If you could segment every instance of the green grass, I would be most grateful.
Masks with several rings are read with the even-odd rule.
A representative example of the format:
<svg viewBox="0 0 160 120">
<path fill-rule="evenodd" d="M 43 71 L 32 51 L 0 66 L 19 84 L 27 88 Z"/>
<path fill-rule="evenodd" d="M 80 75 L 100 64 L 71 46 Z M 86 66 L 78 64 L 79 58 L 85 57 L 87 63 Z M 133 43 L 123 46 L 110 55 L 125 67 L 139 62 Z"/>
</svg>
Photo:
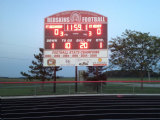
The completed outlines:
<svg viewBox="0 0 160 120">
<path fill-rule="evenodd" d="M 0 78 L 0 81 L 3 82 L 31 82 L 29 80 L 20 78 Z M 75 81 L 75 78 L 59 78 L 61 79 L 56 79 L 56 81 Z M 32 79 L 31 83 L 32 82 L 37 81 L 41 81 L 37 79 Z M 54 79 L 50 79 L 49 81 L 54 81 Z M 46 81 L 48 81 L 47 79 Z"/>
<path fill-rule="evenodd" d="M 32 96 L 36 94 L 37 95 L 47 95 L 64 94 L 97 94 L 97 91 L 92 89 L 90 87 L 86 87 L 82 84 L 84 83 L 78 83 L 78 89 L 77 93 L 75 93 L 75 83 L 57 83 L 56 86 L 56 93 L 53 93 L 53 83 L 45 83 L 43 88 L 43 92 L 40 88 L 41 88 L 41 84 L 36 84 L 29 83 L 25 84 L 1 84 L 0 89 L 0 95 L 3 96 Z M 127 81 L 140 81 L 140 79 L 138 78 L 108 78 L 107 82 L 108 81 L 126 81 L 126 84 L 114 83 L 107 83 L 107 85 L 105 86 L 103 86 L 102 91 L 103 94 L 138 94 L 160 94 L 160 88 L 154 86 L 155 85 L 160 83 L 150 83 L 148 82 L 143 84 L 147 84 L 154 85 L 152 86 L 154 87 L 145 87 L 144 85 L 144 90 L 142 91 L 140 87 L 136 86 L 134 88 L 134 92 L 133 89 L 133 84 L 131 83 L 127 83 Z M 25 82 L 28 81 L 24 79 L 8 78 L 0 78 L 1 82 Z M 57 81 L 75 81 L 75 78 L 59 78 L 61 79 L 57 79 Z M 151 77 L 151 81 L 155 81 L 158 79 L 152 78 Z M 144 81 L 148 81 L 148 78 L 144 78 Z M 36 79 L 35 79 L 32 81 L 40 81 Z M 101 87 L 99 90 L 99 93 L 101 93 Z M 35 89 L 35 84 L 36 86 L 36 92 Z M 52 80 L 49 81 L 53 81 L 53 78 Z M 139 84 L 140 86 L 140 83 L 136 83 Z"/>
<path fill-rule="evenodd" d="M 121 77 L 117 77 L 111 78 L 110 77 L 106 80 L 109 81 L 140 81 L 141 79 L 137 77 L 133 78 L 127 77 L 123 77 L 119 78 Z M 0 78 L 0 81 L 3 82 L 27 82 L 27 79 L 17 78 Z M 75 78 L 59 78 L 61 79 L 56 79 L 56 81 L 75 81 Z M 159 80 L 160 82 L 160 78 L 157 79 L 157 78 L 152 77 L 151 76 L 150 81 L 155 81 Z M 148 77 L 144 77 L 143 80 L 145 81 L 149 81 Z M 40 81 L 38 79 L 34 79 L 31 81 Z M 49 81 L 54 81 L 54 79 L 50 79 Z"/>
<path fill-rule="evenodd" d="M 118 78 L 115 77 L 113 78 L 108 78 L 108 81 L 140 81 L 142 80 L 138 77 L 133 78 L 127 77 L 116 77 Z M 160 78 L 156 79 L 158 78 L 151 77 L 150 80 L 151 81 L 155 81 L 159 80 L 160 82 Z M 149 78 L 148 77 L 144 77 L 143 80 L 144 81 L 149 81 Z"/>
<path fill-rule="evenodd" d="M 56 86 L 56 93 L 53 93 L 53 83 L 46 83 L 48 84 L 44 84 L 43 90 L 41 90 L 41 84 L 36 84 L 36 86 L 35 88 L 35 84 L 1 84 L 0 90 L 0 94 L 2 97 L 5 96 L 32 96 L 36 94 L 37 95 L 53 95 L 57 94 L 59 95 L 70 94 L 97 94 L 97 91 L 92 89 L 89 87 L 85 87 L 82 82 L 77 84 L 78 88 L 78 89 L 77 93 L 75 93 L 75 84 L 73 83 L 57 83 Z M 160 94 L 160 88 L 152 87 L 144 87 L 144 88 L 143 92 L 140 87 L 135 86 L 133 92 L 133 85 L 131 84 L 125 84 L 111 83 L 107 83 L 107 85 L 103 86 L 102 90 L 102 92 L 100 87 L 98 93 L 109 94 L 146 94 Z"/>
</svg>

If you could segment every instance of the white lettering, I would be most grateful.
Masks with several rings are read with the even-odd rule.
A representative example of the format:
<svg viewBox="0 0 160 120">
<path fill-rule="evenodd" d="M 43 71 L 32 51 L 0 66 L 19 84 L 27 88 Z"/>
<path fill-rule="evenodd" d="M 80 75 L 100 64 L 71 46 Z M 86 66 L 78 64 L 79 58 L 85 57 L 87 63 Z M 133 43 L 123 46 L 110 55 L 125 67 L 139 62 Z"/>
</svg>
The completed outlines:
<svg viewBox="0 0 160 120">
<path fill-rule="evenodd" d="M 103 16 L 103 22 L 105 22 L 105 18 Z"/>
<path fill-rule="evenodd" d="M 105 22 L 105 17 L 82 17 L 82 20 L 80 21 L 85 22 L 103 22 L 101 21 Z M 70 22 L 70 17 L 49 17 L 51 18 L 47 18 L 47 22 L 58 22 L 56 23 L 61 22 Z"/>
<path fill-rule="evenodd" d="M 47 18 L 47 22 L 51 22 L 51 18 Z"/>
<path fill-rule="evenodd" d="M 91 22 L 91 17 L 88 17 L 88 22 Z"/>
<path fill-rule="evenodd" d="M 103 42 L 105 40 L 101 39 L 96 39 L 96 42 Z"/>
<path fill-rule="evenodd" d="M 69 22 L 70 21 L 68 16 L 67 18 L 67 22 Z"/>
<path fill-rule="evenodd" d="M 87 42 L 91 42 L 93 40 L 91 39 L 87 39 Z"/>
<path fill-rule="evenodd" d="M 72 39 L 67 39 L 67 42 L 72 42 Z"/>
<path fill-rule="evenodd" d="M 55 17 L 53 17 L 53 22 L 55 22 Z"/>
<path fill-rule="evenodd" d="M 64 22 L 68 21 L 67 20 L 65 16 L 64 18 Z"/>
<path fill-rule="evenodd" d="M 59 22 L 61 22 L 61 18 L 59 16 Z"/>
<path fill-rule="evenodd" d="M 64 17 L 62 17 L 62 22 L 64 22 Z"/>
<path fill-rule="evenodd" d="M 62 42 L 66 42 L 66 39 L 62 39 Z"/>
<path fill-rule="evenodd" d="M 85 17 L 85 22 L 87 22 L 87 17 Z"/>
<path fill-rule="evenodd" d="M 97 17 L 94 17 L 94 22 L 97 22 Z"/>
<path fill-rule="evenodd" d="M 76 42 L 85 42 L 85 39 L 76 39 Z"/>
<path fill-rule="evenodd" d="M 98 22 L 100 22 L 100 17 L 98 17 Z"/>
<path fill-rule="evenodd" d="M 57 42 L 57 39 L 47 39 L 46 43 L 47 42 Z"/>
<path fill-rule="evenodd" d="M 86 21 L 85 20 L 85 17 L 82 17 L 82 22 Z"/>
<path fill-rule="evenodd" d="M 102 22 L 102 17 L 100 17 L 101 19 Z"/>
<path fill-rule="evenodd" d="M 58 22 L 58 17 L 56 17 L 56 22 Z"/>
<path fill-rule="evenodd" d="M 95 17 L 91 17 L 91 21 L 93 22 L 93 18 Z"/>
</svg>

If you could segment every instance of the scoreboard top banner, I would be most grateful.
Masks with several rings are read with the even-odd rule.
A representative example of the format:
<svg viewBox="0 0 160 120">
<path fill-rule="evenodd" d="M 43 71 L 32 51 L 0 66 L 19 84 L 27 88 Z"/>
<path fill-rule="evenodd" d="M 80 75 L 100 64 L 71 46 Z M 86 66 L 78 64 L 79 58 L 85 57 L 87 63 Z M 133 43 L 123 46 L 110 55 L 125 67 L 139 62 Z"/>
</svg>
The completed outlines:
<svg viewBox="0 0 160 120">
<path fill-rule="evenodd" d="M 56 14 L 49 16 L 45 18 L 45 24 L 49 24 L 54 23 L 52 24 L 67 23 L 107 23 L 108 21 L 107 17 L 104 16 L 93 12 L 87 11 L 78 10 L 74 10 L 72 11 L 68 11 L 60 12 Z"/>
</svg>

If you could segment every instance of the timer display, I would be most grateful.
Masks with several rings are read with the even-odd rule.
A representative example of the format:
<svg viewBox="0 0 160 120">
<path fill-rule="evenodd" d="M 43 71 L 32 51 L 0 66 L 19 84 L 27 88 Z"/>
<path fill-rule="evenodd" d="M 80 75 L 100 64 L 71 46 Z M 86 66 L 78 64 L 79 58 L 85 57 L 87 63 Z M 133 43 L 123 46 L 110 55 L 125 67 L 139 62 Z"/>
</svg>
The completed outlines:
<svg viewBox="0 0 160 120">
<path fill-rule="evenodd" d="M 45 49 L 106 49 L 107 47 L 107 24 L 49 24 L 45 25 Z"/>
</svg>

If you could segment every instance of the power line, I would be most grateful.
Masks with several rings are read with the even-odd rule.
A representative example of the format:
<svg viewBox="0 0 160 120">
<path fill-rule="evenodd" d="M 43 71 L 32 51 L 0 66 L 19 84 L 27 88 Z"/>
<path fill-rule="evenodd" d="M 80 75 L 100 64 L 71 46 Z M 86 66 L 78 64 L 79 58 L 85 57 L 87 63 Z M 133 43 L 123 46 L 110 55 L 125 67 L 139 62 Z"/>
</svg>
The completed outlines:
<svg viewBox="0 0 160 120">
<path fill-rule="evenodd" d="M 29 48 L 36 49 L 40 49 L 38 48 L 32 47 L 19 45 L 12 44 L 0 42 L 2 44 L 4 44 L 16 46 Z"/>
<path fill-rule="evenodd" d="M 27 59 L 23 59 L 15 58 L 3 57 L 0 56 L 2 58 L 8 59 L 12 59 L 23 60 L 27 60 L 31 61 L 33 60 Z"/>
<path fill-rule="evenodd" d="M 8 52 L 4 51 L 0 51 L 0 52 L 9 53 L 15 54 L 28 55 L 35 55 L 33 54 L 28 54 L 20 53 Z"/>
</svg>

